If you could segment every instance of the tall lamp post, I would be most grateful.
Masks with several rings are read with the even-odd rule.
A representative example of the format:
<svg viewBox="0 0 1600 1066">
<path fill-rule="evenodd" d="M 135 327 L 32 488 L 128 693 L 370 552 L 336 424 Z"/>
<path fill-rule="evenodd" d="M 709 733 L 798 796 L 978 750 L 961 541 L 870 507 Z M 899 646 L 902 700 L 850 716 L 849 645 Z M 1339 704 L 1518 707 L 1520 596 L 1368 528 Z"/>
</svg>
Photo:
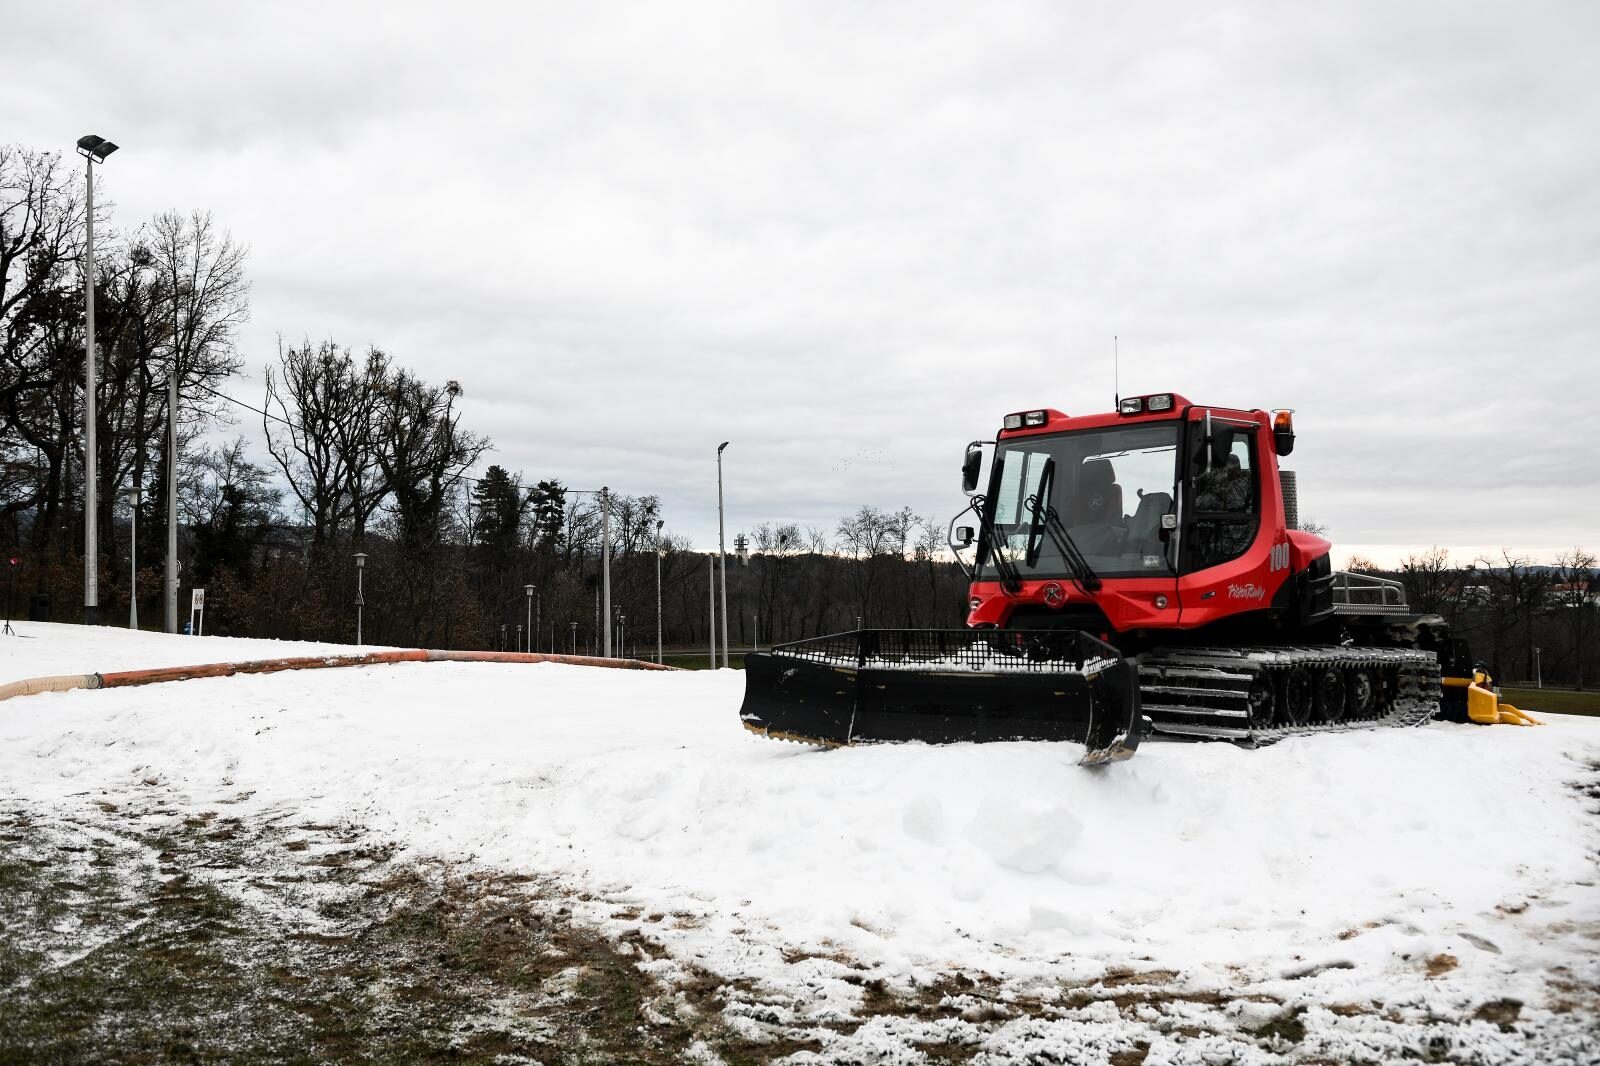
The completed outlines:
<svg viewBox="0 0 1600 1066">
<path fill-rule="evenodd" d="M 166 505 L 167 542 L 163 584 L 164 626 L 166 633 L 175 634 L 177 630 L 178 565 L 177 560 L 177 508 L 178 416 L 179 339 L 178 308 L 179 293 L 176 288 L 173 293 L 173 340 L 168 385 L 168 419 Z"/>
<path fill-rule="evenodd" d="M 536 585 L 529 583 L 524 586 L 525 596 L 527 602 L 528 618 L 528 652 L 533 650 L 535 627 L 533 612 L 533 601 L 537 589 Z"/>
<path fill-rule="evenodd" d="M 130 585 L 129 630 L 138 630 L 137 595 L 137 528 L 138 508 L 141 497 L 141 488 L 136 485 L 123 491 L 122 495 L 129 500 L 131 505 L 130 520 Z"/>
<path fill-rule="evenodd" d="M 657 599 L 656 610 L 657 632 L 657 665 L 663 663 L 662 620 L 662 561 L 661 532 L 664 521 L 659 519 L 656 523 Z"/>
<path fill-rule="evenodd" d="M 717 451 L 719 537 L 719 563 L 721 586 L 722 665 L 725 669 L 729 666 L 728 647 L 727 597 L 723 501 L 722 454 L 730 442 L 725 441 L 718 446 Z"/>
<path fill-rule="evenodd" d="M 609 489 L 603 485 L 600 491 L 600 504 L 602 515 L 602 559 L 603 633 L 602 655 L 607 658 L 612 656 L 611 622 L 610 563 L 611 546 L 609 516 Z"/>
<path fill-rule="evenodd" d="M 368 557 L 365 553 L 357 552 L 354 557 L 357 570 L 358 584 L 356 599 L 357 617 L 357 646 L 363 645 L 362 629 L 364 598 L 363 576 L 365 563 Z"/>
<path fill-rule="evenodd" d="M 85 437 L 84 445 L 85 513 L 84 593 L 83 620 L 86 625 L 98 622 L 97 536 L 96 350 L 94 309 L 93 207 L 93 165 L 106 159 L 119 146 L 92 133 L 77 139 L 77 152 L 86 159 L 86 238 L 84 261 L 85 310 Z"/>
</svg>

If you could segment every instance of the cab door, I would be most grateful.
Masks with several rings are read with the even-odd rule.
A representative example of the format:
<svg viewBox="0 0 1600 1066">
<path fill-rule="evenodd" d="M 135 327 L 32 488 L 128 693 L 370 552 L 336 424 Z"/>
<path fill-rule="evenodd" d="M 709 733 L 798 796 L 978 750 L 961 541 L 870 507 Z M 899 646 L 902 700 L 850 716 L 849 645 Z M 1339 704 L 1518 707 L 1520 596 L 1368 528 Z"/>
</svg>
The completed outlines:
<svg viewBox="0 0 1600 1066">
<path fill-rule="evenodd" d="M 1256 424 L 1219 418 L 1211 418 L 1211 443 L 1207 442 L 1206 421 L 1190 422 L 1187 433 L 1184 522 L 1179 568 L 1184 575 L 1211 569 L 1240 558 L 1254 545 L 1261 523 L 1260 466 Z"/>
</svg>

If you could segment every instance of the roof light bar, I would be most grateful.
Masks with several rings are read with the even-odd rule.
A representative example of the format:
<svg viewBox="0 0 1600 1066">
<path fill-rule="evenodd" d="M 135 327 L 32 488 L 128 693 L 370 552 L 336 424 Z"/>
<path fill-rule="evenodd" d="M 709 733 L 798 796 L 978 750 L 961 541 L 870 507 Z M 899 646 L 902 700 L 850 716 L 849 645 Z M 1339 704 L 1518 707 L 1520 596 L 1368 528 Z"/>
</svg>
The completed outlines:
<svg viewBox="0 0 1600 1066">
<path fill-rule="evenodd" d="M 1027 427 L 1031 428 L 1044 426 L 1048 423 L 1049 411 L 1042 409 L 1032 411 L 1012 413 L 1004 416 L 1003 425 L 1004 430 L 1015 430 Z"/>
</svg>

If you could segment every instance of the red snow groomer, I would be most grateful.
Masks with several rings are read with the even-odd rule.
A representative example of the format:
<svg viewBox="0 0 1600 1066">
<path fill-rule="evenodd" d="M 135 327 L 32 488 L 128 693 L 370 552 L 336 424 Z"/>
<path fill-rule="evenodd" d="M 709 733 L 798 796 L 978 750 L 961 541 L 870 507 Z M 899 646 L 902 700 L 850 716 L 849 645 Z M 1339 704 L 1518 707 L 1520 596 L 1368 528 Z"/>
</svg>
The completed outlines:
<svg viewBox="0 0 1600 1066">
<path fill-rule="evenodd" d="M 1329 541 L 1298 528 L 1295 475 L 1278 467 L 1295 444 L 1292 413 L 1200 406 L 1172 392 L 1120 399 L 1114 412 L 1073 417 L 1048 408 L 1009 414 L 995 441 L 969 444 L 961 472 L 970 505 L 951 522 L 950 544 L 971 579 L 966 630 L 863 630 L 796 642 L 747 656 L 743 724 L 768 736 L 834 745 L 871 741 L 1071 740 L 1087 746 L 1086 764 L 1127 758 L 1147 732 L 1261 743 L 1299 732 L 1421 724 L 1437 714 L 1483 722 L 1533 720 L 1498 700 L 1491 679 L 1441 617 L 1410 611 L 1399 582 L 1332 570 Z M 994 447 L 986 492 L 977 493 L 985 447 Z M 977 526 L 954 524 L 970 512 Z"/>
</svg>

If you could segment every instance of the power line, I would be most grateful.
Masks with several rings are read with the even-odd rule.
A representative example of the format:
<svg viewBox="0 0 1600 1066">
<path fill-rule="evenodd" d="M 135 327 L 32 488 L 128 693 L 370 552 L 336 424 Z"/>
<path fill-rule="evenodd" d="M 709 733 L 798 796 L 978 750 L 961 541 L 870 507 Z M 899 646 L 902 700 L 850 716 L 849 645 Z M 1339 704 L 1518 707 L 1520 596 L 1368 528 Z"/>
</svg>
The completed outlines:
<svg viewBox="0 0 1600 1066">
<path fill-rule="evenodd" d="M 193 385 L 214 396 L 289 427 L 301 433 L 308 434 L 307 430 L 294 422 L 214 389 L 207 385 L 198 382 Z M 462 473 L 455 476 L 455 480 L 471 482 L 478 485 L 483 480 Z"/>
<path fill-rule="evenodd" d="M 287 419 L 212 388 L 204 383 L 197 382 L 192 385 L 214 396 L 289 427 L 301 433 L 308 433 L 303 427 Z M 563 492 L 574 494 L 599 494 L 599 489 L 580 489 L 563 486 Z M 463 473 L 456 475 L 456 480 L 480 484 L 483 480 Z"/>
</svg>

